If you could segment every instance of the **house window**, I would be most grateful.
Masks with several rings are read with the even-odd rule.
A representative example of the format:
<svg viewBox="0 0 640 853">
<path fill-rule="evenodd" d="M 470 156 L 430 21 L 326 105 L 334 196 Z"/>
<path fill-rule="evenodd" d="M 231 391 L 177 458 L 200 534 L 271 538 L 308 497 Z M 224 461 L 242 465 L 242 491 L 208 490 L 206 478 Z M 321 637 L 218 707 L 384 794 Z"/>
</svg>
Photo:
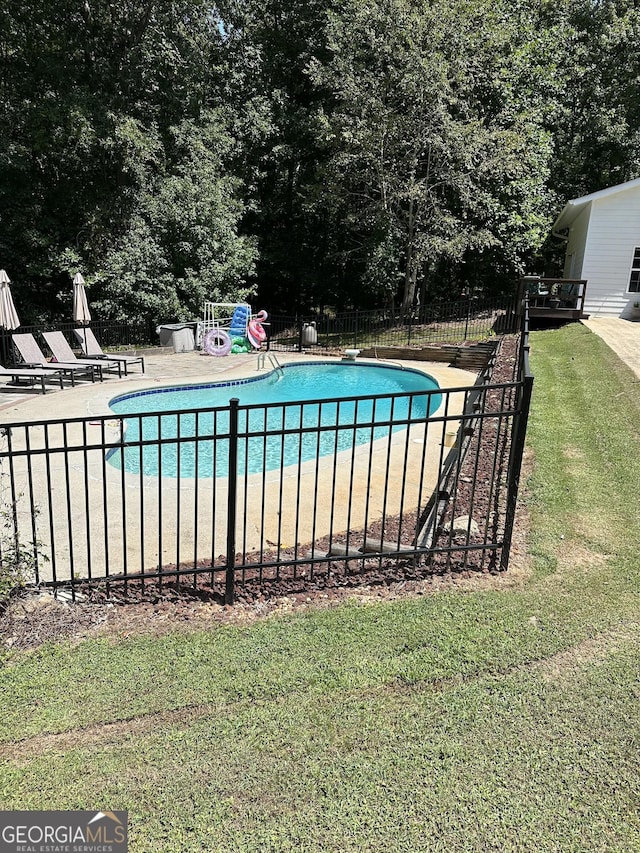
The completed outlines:
<svg viewBox="0 0 640 853">
<path fill-rule="evenodd" d="M 636 247 L 634 253 L 628 290 L 631 292 L 636 293 L 640 292 L 640 247 Z"/>
</svg>

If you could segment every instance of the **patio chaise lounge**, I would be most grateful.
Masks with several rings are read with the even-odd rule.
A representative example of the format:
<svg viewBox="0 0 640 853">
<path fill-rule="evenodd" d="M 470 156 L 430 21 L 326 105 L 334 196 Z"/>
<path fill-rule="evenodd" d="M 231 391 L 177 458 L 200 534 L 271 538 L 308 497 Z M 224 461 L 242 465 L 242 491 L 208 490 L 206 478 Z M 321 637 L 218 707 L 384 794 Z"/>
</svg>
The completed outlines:
<svg viewBox="0 0 640 853">
<path fill-rule="evenodd" d="M 10 376 L 13 382 L 19 384 L 20 379 L 27 379 L 32 386 L 38 381 L 40 382 L 42 393 L 46 393 L 45 380 L 54 380 L 59 381 L 60 387 L 63 388 L 63 371 L 50 369 L 36 368 L 31 369 L 25 368 L 6 368 L 0 364 L 0 376 Z"/>
<path fill-rule="evenodd" d="M 127 375 L 129 365 L 139 363 L 141 367 L 142 372 L 144 372 L 144 357 L 138 356 L 117 355 L 112 353 L 105 353 L 98 342 L 92 329 L 88 328 L 74 329 L 74 334 L 80 344 L 83 351 L 83 357 L 95 359 L 106 359 L 119 362 L 124 366 L 125 375 Z"/>
<path fill-rule="evenodd" d="M 92 365 L 101 372 L 104 369 L 117 369 L 120 379 L 122 375 L 122 366 L 118 361 L 109 359 L 78 358 L 71 348 L 63 333 L 59 331 L 43 332 L 43 336 L 56 361 L 68 364 L 87 365 Z"/>
<path fill-rule="evenodd" d="M 42 369 L 61 371 L 71 377 L 74 385 L 76 375 L 85 375 L 95 383 L 96 374 L 102 382 L 102 368 L 96 368 L 92 363 L 85 363 L 80 360 L 71 363 L 63 362 L 48 362 L 33 335 L 29 333 L 12 334 L 12 341 L 24 362 L 19 367 L 38 367 Z"/>
</svg>

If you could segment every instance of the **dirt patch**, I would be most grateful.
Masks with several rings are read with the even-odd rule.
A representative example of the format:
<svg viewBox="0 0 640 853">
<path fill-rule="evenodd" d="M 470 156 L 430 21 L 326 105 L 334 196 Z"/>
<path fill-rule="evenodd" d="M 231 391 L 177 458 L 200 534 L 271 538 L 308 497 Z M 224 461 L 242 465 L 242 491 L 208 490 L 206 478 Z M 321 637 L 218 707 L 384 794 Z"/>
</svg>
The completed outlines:
<svg viewBox="0 0 640 853">
<path fill-rule="evenodd" d="M 560 680 L 572 674 L 585 665 L 601 663 L 630 643 L 637 644 L 640 639 L 640 623 L 630 622 L 610 629 L 584 641 L 549 658 L 535 664 L 534 668 L 539 671 L 545 681 L 552 682 Z"/>
<path fill-rule="evenodd" d="M 114 744 L 121 745 L 123 739 L 158 731 L 159 727 L 168 727 L 174 725 L 188 725 L 206 716 L 213 716 L 220 709 L 214 705 L 207 704 L 183 708 L 173 711 L 165 711 L 108 723 L 102 723 L 56 734 L 39 735 L 13 744 L 7 743 L 3 744 L 3 758 L 18 763 L 26 763 L 47 753 L 64 752 L 89 746 L 99 743 L 101 748 Z"/>
<path fill-rule="evenodd" d="M 584 453 L 581 449 L 574 446 L 565 446 L 562 451 L 565 458 L 569 459 L 573 459 L 582 460 L 585 458 Z"/>
<path fill-rule="evenodd" d="M 575 570 L 576 568 L 586 571 L 596 568 L 600 568 L 604 566 L 608 559 L 607 555 L 602 553 L 593 551 L 578 542 L 571 540 L 563 540 L 558 544 L 557 553 L 560 564 L 568 570 Z"/>
</svg>

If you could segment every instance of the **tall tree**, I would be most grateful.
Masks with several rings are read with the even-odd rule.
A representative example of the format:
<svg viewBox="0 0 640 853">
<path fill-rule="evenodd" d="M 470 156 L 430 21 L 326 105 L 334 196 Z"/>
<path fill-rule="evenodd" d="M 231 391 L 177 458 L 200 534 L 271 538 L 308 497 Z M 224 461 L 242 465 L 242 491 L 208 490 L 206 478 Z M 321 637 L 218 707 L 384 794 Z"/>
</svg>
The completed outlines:
<svg viewBox="0 0 640 853">
<path fill-rule="evenodd" d="M 237 3 L 223 3 L 219 9 L 232 51 L 230 58 L 232 86 L 229 94 L 234 109 L 237 134 L 243 145 L 243 157 L 239 165 L 248 189 L 251 210 L 245 223 L 259 239 L 259 259 L 257 265 L 260 299 L 273 308 L 288 311 L 305 310 L 335 289 L 334 268 L 327 239 L 325 210 L 314 203 L 318 190 L 318 164 L 324 156 L 315 117 L 327 93 L 310 78 L 307 69 L 314 57 L 326 58 L 326 13 L 338 0 L 311 0 L 302 4 L 296 0 L 245 0 Z"/>
<path fill-rule="evenodd" d="M 242 301 L 252 292 L 248 279 L 253 272 L 256 251 L 254 239 L 239 234 L 239 224 L 244 208 L 239 195 L 239 181 L 227 169 L 234 143 L 217 111 L 200 114 L 198 124 L 188 119 L 169 131 L 171 140 L 164 146 L 164 163 L 140 189 L 138 200 L 126 227 L 109 247 L 93 279 L 97 306 L 103 315 L 119 321 L 152 319 L 166 321 L 199 316 L 205 301 Z"/>
<path fill-rule="evenodd" d="M 555 145 L 551 183 L 561 201 L 623 182 L 640 174 L 640 88 L 638 84 L 638 70 L 640 66 L 640 9 L 634 0 L 563 0 L 548 11 L 549 25 L 553 32 L 555 44 L 563 47 L 555 52 L 556 92 L 549 118 Z"/>
<path fill-rule="evenodd" d="M 538 243 L 546 205 L 544 186 L 551 146 L 535 96 L 523 98 L 510 74 L 524 79 L 532 53 L 525 48 L 534 27 L 511 4 L 469 0 L 455 4 L 417 0 L 352 0 L 330 17 L 331 62 L 314 62 L 310 70 L 314 80 L 336 94 L 323 116 L 324 138 L 333 155 L 324 170 L 325 192 L 321 199 L 333 212 L 336 231 L 342 232 L 343 260 L 361 267 L 363 283 L 379 297 L 385 292 L 392 298 L 399 282 L 403 315 L 411 311 L 418 282 L 445 259 L 460 264 L 466 257 L 513 242 L 513 262 Z M 504 216 L 510 217 L 510 229 L 503 226 Z"/>
<path fill-rule="evenodd" d="M 192 252 L 181 267 L 177 230 L 156 228 L 159 206 L 149 200 L 157 193 L 166 195 L 172 178 L 186 186 L 189 173 L 203 191 L 204 203 L 195 206 L 188 191 L 174 193 L 173 204 L 186 207 L 173 213 L 176 220 L 192 224 L 192 232 L 210 229 L 211 241 L 225 237 L 240 245 L 239 185 L 226 175 L 231 143 L 221 104 L 220 62 L 223 53 L 222 34 L 208 5 L 187 0 L 89 0 L 82 4 L 44 0 L 23 4 L 8 0 L 1 13 L 5 37 L 2 61 L 0 117 L 4 131 L 0 136 L 0 208 L 3 263 L 12 270 L 26 319 L 63 309 L 56 295 L 69 289 L 68 273 L 80 265 L 95 276 L 94 294 L 107 316 L 118 313 L 121 261 L 135 243 L 145 263 L 128 271 L 132 281 L 129 303 L 143 286 L 145 275 L 162 281 L 162 272 L 173 280 L 171 300 L 157 300 L 157 305 L 191 304 L 184 291 L 184 282 L 205 284 L 210 276 L 211 252 Z M 236 256 L 234 291 L 251 275 L 254 254 L 249 241 L 241 251 L 222 245 L 221 256 Z M 152 319 L 151 303 L 141 291 L 136 316 L 143 312 Z M 204 171 L 199 177 L 194 162 L 200 158 Z"/>
</svg>

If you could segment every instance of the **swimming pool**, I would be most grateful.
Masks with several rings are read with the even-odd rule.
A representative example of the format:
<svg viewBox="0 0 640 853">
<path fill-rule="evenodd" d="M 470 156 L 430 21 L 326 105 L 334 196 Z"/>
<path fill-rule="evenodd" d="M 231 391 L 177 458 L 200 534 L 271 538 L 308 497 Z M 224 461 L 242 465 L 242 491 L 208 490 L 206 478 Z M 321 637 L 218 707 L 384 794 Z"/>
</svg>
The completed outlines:
<svg viewBox="0 0 640 853">
<path fill-rule="evenodd" d="M 112 411 L 126 420 L 125 443 L 108 456 L 110 464 L 129 473 L 151 476 L 190 478 L 223 477 L 228 475 L 230 418 L 229 399 L 238 398 L 240 402 L 238 417 L 238 472 L 252 474 L 297 464 L 339 452 L 405 428 L 410 421 L 419 421 L 439 408 L 441 397 L 437 380 L 417 370 L 349 362 L 310 362 L 289 365 L 260 377 L 221 383 L 181 386 L 141 391 L 114 398 L 109 404 Z"/>
</svg>

